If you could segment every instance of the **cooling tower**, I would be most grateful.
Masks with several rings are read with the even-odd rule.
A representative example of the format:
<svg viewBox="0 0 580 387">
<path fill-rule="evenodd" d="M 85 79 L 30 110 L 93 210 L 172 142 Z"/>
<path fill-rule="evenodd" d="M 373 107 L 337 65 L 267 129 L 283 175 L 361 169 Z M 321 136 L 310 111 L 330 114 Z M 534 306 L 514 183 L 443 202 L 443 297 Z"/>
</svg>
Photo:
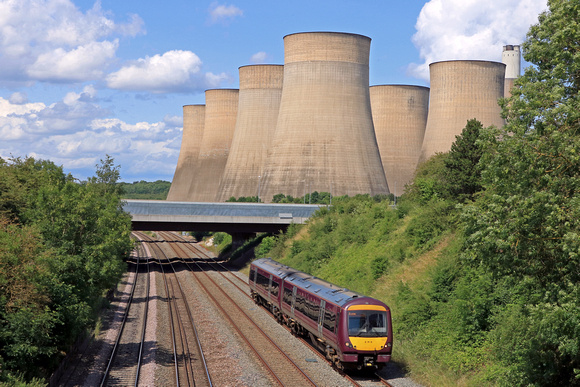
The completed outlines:
<svg viewBox="0 0 580 387">
<path fill-rule="evenodd" d="M 426 129 L 421 152 L 420 163 L 438 152 L 446 152 L 450 150 L 452 144 L 465 127 L 468 120 L 475 118 L 481 122 L 484 127 L 492 125 L 499 127 L 504 125 L 498 100 L 504 94 L 504 78 L 506 65 L 500 62 L 459 60 L 438 62 L 430 64 L 430 102 Z"/>
<path fill-rule="evenodd" d="M 263 172 L 262 168 L 275 130 L 281 98 L 283 74 L 283 65 L 253 65 L 239 67 L 239 100 L 238 111 L 232 144 L 218 193 L 217 201 L 225 201 L 231 197 L 252 196 L 257 196 Z"/>
<path fill-rule="evenodd" d="M 238 89 L 214 89 L 205 91 L 206 104 L 205 113 L 205 125 L 198 158 L 197 173 L 190 189 L 192 201 L 209 202 L 216 201 L 219 185 L 227 160 L 234 132 L 238 106 Z"/>
<path fill-rule="evenodd" d="M 396 196 L 400 196 L 404 191 L 405 184 L 409 183 L 413 178 L 420 154 L 427 121 L 429 98 L 429 88 L 420 86 L 402 85 L 379 85 L 370 87 L 370 98 L 374 127 L 378 145 L 389 188 Z"/>
<path fill-rule="evenodd" d="M 507 45 L 503 47 L 502 57 L 502 61 L 506 66 L 505 78 L 504 95 L 506 98 L 512 95 L 510 91 L 514 84 L 515 79 L 520 76 L 521 68 L 521 62 L 520 45 Z"/>
<path fill-rule="evenodd" d="M 204 128 L 205 114 L 205 105 L 185 105 L 183 108 L 183 132 L 180 152 L 177 165 L 169 192 L 167 198 L 170 201 L 190 201 L 191 194 L 190 187 L 196 176 L 197 170 L 197 162 Z"/>
<path fill-rule="evenodd" d="M 273 195 L 281 193 L 298 197 L 308 192 L 325 191 L 337 195 L 364 193 L 377 194 L 389 194 L 375 136 L 370 107 L 369 82 L 369 62 L 370 38 L 353 34 L 328 32 L 295 33 L 284 37 L 285 57 L 283 88 L 277 125 L 265 166 L 262 182 L 262 198 L 271 202 Z"/>
</svg>

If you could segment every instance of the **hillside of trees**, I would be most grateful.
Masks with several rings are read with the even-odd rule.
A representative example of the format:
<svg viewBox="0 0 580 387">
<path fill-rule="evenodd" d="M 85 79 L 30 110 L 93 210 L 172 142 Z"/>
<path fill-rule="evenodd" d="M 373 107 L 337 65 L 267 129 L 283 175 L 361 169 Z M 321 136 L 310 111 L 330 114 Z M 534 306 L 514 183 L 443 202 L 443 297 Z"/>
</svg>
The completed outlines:
<svg viewBox="0 0 580 387">
<path fill-rule="evenodd" d="M 158 180 L 154 182 L 149 182 L 141 180 L 142 181 L 136 181 L 132 183 L 119 182 L 118 185 L 121 191 L 121 195 L 123 199 L 137 199 L 160 200 L 165 200 L 170 189 L 171 183 L 166 181 Z"/>
<path fill-rule="evenodd" d="M 130 216 L 122 211 L 119 188 L 116 184 L 120 173 L 110 157 L 97 166 L 96 175 L 85 182 L 80 182 L 49 161 L 14 158 L 6 160 L 0 158 L 0 385 L 22 385 L 26 381 L 36 385 L 43 385 L 78 335 L 94 324 L 105 299 L 106 291 L 116 285 L 126 269 L 123 259 L 132 249 Z"/>
<path fill-rule="evenodd" d="M 335 283 L 381 299 L 392 307 L 394 331 L 394 360 L 404 365 L 413 377 L 426 385 L 503 386 L 580 386 L 580 148 L 580 4 L 576 1 L 550 0 L 548 10 L 530 30 L 522 47 L 525 60 L 533 64 L 517 82 L 511 98 L 500 101 L 507 124 L 502 128 L 483 128 L 477 120 L 470 120 L 449 153 L 437 155 L 419 167 L 415 179 L 393 210 L 386 200 L 365 196 L 333 198 L 332 207 L 322 209 L 304 226 L 291 226 L 285 234 L 265 237 L 255 251 L 258 257 L 267 256 Z"/>
</svg>

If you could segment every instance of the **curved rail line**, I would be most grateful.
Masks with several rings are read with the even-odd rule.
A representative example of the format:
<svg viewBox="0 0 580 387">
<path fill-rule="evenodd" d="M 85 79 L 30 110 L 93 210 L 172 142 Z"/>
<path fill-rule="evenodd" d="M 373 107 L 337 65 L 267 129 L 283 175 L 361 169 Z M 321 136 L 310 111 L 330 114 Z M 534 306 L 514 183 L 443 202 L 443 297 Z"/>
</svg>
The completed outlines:
<svg viewBox="0 0 580 387">
<path fill-rule="evenodd" d="M 222 312 L 224 316 L 262 363 L 268 370 L 274 379 L 282 386 L 295 386 L 316 385 L 308 375 L 290 358 L 284 352 L 254 321 L 245 311 L 241 309 L 231 297 L 211 278 L 203 267 L 196 262 L 186 262 L 191 258 L 187 252 L 178 245 L 171 246 L 180 250 L 183 262 L 190 268 L 190 273 L 216 305 Z M 199 270 L 192 269 L 192 263 L 196 265 Z"/>
<path fill-rule="evenodd" d="M 221 271 L 217 271 L 221 276 L 238 289 L 250 299 L 252 299 L 247 288 L 248 283 L 236 275 L 224 264 L 208 254 L 200 248 L 197 245 L 177 234 L 168 232 L 160 232 L 159 234 L 165 240 L 177 239 L 181 242 L 188 242 L 183 244 L 185 246 L 193 253 L 201 254 L 205 262 L 218 266 L 232 275 L 238 282 L 244 284 L 240 286 L 233 281 Z M 316 347 L 311 345 L 308 340 L 302 337 L 296 336 L 302 343 L 313 349 L 315 354 L 330 365 L 334 367 L 334 364 L 326 359 L 326 356 L 319 351 Z M 343 372 L 336 370 L 338 372 L 344 377 L 356 386 L 360 386 L 360 383 Z M 391 386 L 391 384 L 379 375 L 375 374 L 381 384 L 387 386 Z M 286 326 L 283 327 L 288 331 L 292 332 L 290 328 Z M 272 316 L 271 311 L 266 309 Z"/>
<path fill-rule="evenodd" d="M 158 244 L 152 242 L 151 246 L 156 253 L 163 276 L 169 311 L 168 315 L 172 338 L 174 365 L 175 363 L 175 385 L 202 386 L 213 386 L 195 323 L 184 291 L 177 275 L 177 270 L 171 260 Z M 137 233 L 143 241 L 156 242 L 154 239 L 142 233 Z M 166 271 L 164 266 L 170 267 L 172 271 Z M 189 341 L 194 338 L 193 342 Z"/>
</svg>

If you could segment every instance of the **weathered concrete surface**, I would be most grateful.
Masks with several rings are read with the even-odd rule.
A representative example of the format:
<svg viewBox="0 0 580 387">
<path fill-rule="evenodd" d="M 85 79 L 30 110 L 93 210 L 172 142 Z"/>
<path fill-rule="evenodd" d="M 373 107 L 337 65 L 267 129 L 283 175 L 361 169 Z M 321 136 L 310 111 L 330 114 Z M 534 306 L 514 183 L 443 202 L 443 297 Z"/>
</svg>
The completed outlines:
<svg viewBox="0 0 580 387">
<path fill-rule="evenodd" d="M 429 88 L 420 86 L 404 85 L 378 85 L 370 87 L 370 97 L 374 127 L 384 169 L 390 191 L 397 196 L 403 195 L 405 184 L 412 182 L 420 154 L 427 121 L 429 99 Z"/>
<path fill-rule="evenodd" d="M 504 96 L 505 64 L 497 62 L 459 60 L 438 62 L 430 64 L 430 104 L 425 134 L 420 158 L 420 162 L 424 161 L 438 152 L 448 152 L 456 136 L 460 135 L 469 120 L 474 118 L 480 121 L 484 127 L 492 125 L 499 127 L 504 126 L 504 121 L 501 117 L 501 110 L 498 104 L 498 99 Z"/>
<path fill-rule="evenodd" d="M 283 65 L 253 65 L 240 67 L 239 71 L 240 85 L 238 111 L 232 143 L 228 158 L 220 184 L 217 201 L 225 201 L 231 197 L 258 196 L 266 158 L 276 127 L 282 91 L 283 73 Z"/>
<path fill-rule="evenodd" d="M 238 107 L 238 89 L 214 89 L 205 91 L 206 102 L 205 115 L 205 126 L 198 159 L 197 170 L 198 170 L 190 188 L 190 201 L 216 202 L 220 181 L 226 164 L 230 149 L 234 131 Z"/>
<path fill-rule="evenodd" d="M 166 200 L 181 201 L 187 201 L 192 197 L 191 186 L 198 173 L 198 158 L 203 134 L 205 118 L 205 105 L 185 105 L 183 108 L 183 132 L 180 153 L 176 169 L 168 195 Z"/>
<path fill-rule="evenodd" d="M 273 196 L 280 193 L 301 196 L 306 192 L 326 191 L 336 195 L 365 193 L 376 194 L 388 194 L 389 190 L 381 161 L 372 121 L 369 90 L 369 62 L 370 38 L 360 35 L 329 32 L 297 33 L 284 37 L 285 54 L 284 79 L 277 126 L 264 169 L 264 175 L 261 182 L 263 199 L 267 202 L 271 201 Z"/>
</svg>

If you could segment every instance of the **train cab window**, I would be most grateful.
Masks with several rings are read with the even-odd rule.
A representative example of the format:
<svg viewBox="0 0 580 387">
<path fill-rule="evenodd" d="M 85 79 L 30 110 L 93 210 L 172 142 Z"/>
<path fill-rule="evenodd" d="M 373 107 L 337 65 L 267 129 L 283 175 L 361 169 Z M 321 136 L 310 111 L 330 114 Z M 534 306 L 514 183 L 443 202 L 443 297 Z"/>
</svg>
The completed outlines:
<svg viewBox="0 0 580 387">
<path fill-rule="evenodd" d="M 348 326 L 349 336 L 374 337 L 382 337 L 387 335 L 387 319 L 386 312 L 373 310 L 355 310 L 351 311 L 348 311 Z"/>
</svg>

